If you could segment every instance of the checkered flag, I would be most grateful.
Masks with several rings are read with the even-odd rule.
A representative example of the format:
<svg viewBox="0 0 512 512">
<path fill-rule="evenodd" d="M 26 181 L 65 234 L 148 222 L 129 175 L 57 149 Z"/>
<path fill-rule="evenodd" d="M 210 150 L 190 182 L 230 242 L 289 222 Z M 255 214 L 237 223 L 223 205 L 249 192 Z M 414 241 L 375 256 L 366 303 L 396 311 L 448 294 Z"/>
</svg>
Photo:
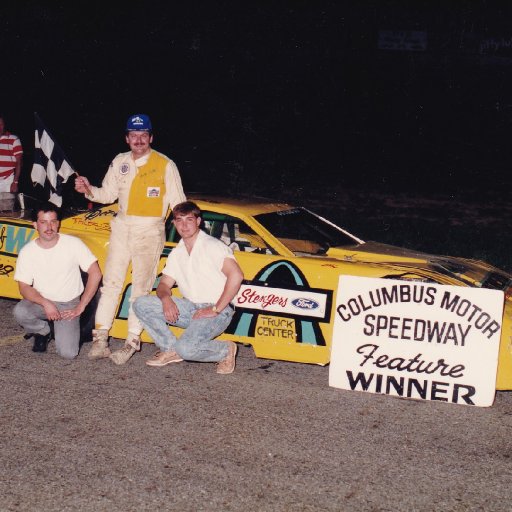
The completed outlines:
<svg viewBox="0 0 512 512">
<path fill-rule="evenodd" d="M 63 185 L 75 172 L 67 160 L 66 156 L 60 146 L 56 143 L 39 116 L 35 112 L 35 134 L 34 161 L 31 173 L 31 178 L 34 185 L 38 184 L 45 188 L 48 192 L 48 200 L 60 208 L 62 205 L 62 199 Z"/>
</svg>

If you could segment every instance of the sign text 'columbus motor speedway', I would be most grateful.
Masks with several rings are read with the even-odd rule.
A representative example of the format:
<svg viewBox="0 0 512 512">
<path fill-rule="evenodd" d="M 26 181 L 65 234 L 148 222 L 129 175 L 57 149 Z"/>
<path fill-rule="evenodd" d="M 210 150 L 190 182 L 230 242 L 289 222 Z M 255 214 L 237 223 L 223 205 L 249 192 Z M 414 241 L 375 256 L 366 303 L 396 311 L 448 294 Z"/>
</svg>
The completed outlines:
<svg viewBox="0 0 512 512">
<path fill-rule="evenodd" d="M 491 405 L 494 398 L 496 370 L 503 308 L 503 293 L 499 291 L 349 276 L 340 276 L 331 357 L 330 382 L 331 386 L 412 398 L 436 400 L 473 405 Z"/>
</svg>

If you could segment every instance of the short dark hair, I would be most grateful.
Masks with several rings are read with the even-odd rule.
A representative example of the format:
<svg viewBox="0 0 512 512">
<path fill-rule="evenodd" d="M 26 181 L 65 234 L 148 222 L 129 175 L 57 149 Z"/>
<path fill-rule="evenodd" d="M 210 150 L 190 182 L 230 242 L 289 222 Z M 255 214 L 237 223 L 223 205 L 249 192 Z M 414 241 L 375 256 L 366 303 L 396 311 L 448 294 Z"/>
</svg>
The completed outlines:
<svg viewBox="0 0 512 512">
<path fill-rule="evenodd" d="M 197 204 L 191 201 L 187 201 L 180 203 L 175 206 L 172 211 L 173 219 L 174 219 L 179 215 L 184 215 L 193 214 L 196 218 L 201 217 L 201 211 Z"/>
<path fill-rule="evenodd" d="M 32 209 L 31 218 L 33 222 L 37 222 L 39 212 L 47 213 L 48 212 L 55 212 L 58 220 L 60 221 L 62 217 L 61 210 L 54 204 L 50 202 L 46 202 L 37 207 Z"/>
</svg>

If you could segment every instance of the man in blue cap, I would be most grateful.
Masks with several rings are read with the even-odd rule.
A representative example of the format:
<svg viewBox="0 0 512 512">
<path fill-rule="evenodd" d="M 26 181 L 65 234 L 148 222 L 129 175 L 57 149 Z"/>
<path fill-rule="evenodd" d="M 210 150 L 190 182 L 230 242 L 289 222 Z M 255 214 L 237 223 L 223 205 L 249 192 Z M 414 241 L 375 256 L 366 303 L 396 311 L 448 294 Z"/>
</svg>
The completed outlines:
<svg viewBox="0 0 512 512">
<path fill-rule="evenodd" d="M 118 214 L 111 222 L 111 232 L 101 294 L 96 314 L 92 345 L 88 355 L 92 359 L 110 358 L 115 364 L 125 364 L 140 347 L 140 334 L 143 328 L 130 306 L 136 298 L 147 294 L 151 291 L 165 239 L 165 220 L 170 208 L 186 200 L 177 167 L 171 159 L 151 148 L 153 140 L 152 125 L 149 117 L 144 114 L 135 114 L 128 118 L 126 128 L 126 141 L 131 151 L 118 154 L 111 163 L 100 188 L 90 185 L 88 179 L 82 176 L 75 178 L 75 189 L 91 201 L 108 204 L 118 200 L 119 206 Z M 111 353 L 108 345 L 109 331 L 112 325 L 128 267 L 132 263 L 132 284 L 128 322 L 128 335 L 123 348 Z"/>
</svg>

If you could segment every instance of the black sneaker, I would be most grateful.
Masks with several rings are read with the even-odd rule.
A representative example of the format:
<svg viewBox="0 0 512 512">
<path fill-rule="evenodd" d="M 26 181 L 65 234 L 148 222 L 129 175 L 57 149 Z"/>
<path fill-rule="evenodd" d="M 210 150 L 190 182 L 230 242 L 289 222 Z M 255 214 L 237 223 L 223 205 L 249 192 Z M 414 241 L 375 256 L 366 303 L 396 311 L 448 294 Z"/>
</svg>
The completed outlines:
<svg viewBox="0 0 512 512">
<path fill-rule="evenodd" d="M 45 334 L 47 335 L 34 334 L 34 339 L 32 351 L 35 352 L 46 352 L 48 344 L 51 338 L 51 333 Z"/>
</svg>

